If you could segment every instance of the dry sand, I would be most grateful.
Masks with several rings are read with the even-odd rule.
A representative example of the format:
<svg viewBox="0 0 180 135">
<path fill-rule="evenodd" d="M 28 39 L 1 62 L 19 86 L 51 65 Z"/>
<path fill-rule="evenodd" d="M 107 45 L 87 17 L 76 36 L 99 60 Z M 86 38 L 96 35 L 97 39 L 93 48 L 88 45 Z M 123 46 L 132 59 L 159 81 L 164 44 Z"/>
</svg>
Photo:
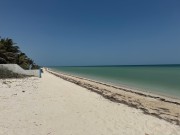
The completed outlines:
<svg viewBox="0 0 180 135">
<path fill-rule="evenodd" d="M 49 73 L 45 71 L 41 79 L 37 78 L 15 79 L 0 80 L 0 135 L 180 135 L 180 126 L 175 125 L 168 122 L 164 120 L 148 115 L 143 114 L 142 110 L 136 109 L 123 104 L 113 102 L 109 100 L 104 98 L 100 95 L 74 84 L 64 80 Z"/>
</svg>

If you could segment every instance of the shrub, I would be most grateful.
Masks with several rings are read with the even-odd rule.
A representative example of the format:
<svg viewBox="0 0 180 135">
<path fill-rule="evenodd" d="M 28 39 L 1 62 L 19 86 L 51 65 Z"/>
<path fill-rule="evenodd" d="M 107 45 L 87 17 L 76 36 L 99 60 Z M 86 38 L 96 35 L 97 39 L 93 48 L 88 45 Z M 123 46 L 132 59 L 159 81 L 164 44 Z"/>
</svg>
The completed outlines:
<svg viewBox="0 0 180 135">
<path fill-rule="evenodd" d="M 24 78 L 28 76 L 26 75 L 18 74 L 6 69 L 0 69 L 0 79 L 13 78 Z"/>
</svg>

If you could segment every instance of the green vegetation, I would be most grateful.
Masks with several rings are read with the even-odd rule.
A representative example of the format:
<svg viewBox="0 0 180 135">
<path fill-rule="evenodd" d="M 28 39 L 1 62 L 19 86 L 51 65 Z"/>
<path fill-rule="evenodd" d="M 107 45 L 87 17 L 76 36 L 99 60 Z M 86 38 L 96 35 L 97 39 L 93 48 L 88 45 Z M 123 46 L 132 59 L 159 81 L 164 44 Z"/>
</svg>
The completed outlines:
<svg viewBox="0 0 180 135">
<path fill-rule="evenodd" d="M 14 78 L 23 78 L 28 76 L 26 75 L 18 74 L 13 72 L 6 69 L 0 69 L 0 79 Z"/>
<path fill-rule="evenodd" d="M 33 60 L 28 57 L 27 56 L 25 53 L 21 52 L 18 46 L 16 46 L 16 42 L 15 44 L 12 39 L 8 38 L 1 38 L 0 36 L 0 64 L 17 64 L 23 68 L 25 69 L 29 69 L 29 66 L 32 65 L 32 69 L 38 69 L 39 67 L 39 66 L 35 64 Z"/>
</svg>

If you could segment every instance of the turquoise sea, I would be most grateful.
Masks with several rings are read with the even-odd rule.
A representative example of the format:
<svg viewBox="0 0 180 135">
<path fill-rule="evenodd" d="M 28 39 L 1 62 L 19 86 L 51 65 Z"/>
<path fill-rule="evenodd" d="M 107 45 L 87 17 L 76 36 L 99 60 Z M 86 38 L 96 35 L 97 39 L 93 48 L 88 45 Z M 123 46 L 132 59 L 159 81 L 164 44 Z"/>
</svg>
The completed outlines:
<svg viewBox="0 0 180 135">
<path fill-rule="evenodd" d="M 146 65 L 136 66 L 132 65 L 134 66 L 85 66 L 63 67 L 57 67 L 59 66 L 50 67 L 48 67 L 57 72 L 62 72 L 64 73 L 73 75 L 87 78 L 111 84 L 118 86 L 127 86 L 130 88 L 134 88 L 134 89 L 153 93 L 162 95 L 176 98 L 180 99 L 180 65 Z"/>
</svg>

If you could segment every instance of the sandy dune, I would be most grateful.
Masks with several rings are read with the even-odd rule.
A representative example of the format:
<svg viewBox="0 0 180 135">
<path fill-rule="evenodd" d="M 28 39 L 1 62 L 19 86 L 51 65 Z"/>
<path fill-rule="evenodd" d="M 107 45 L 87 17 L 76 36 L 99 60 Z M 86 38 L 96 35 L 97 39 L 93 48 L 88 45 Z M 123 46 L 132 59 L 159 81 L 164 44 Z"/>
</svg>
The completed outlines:
<svg viewBox="0 0 180 135">
<path fill-rule="evenodd" d="M 163 135 L 180 135 L 180 127 L 149 115 L 143 114 L 141 110 L 135 109 L 122 104 L 112 102 L 95 93 L 91 92 L 86 89 L 72 83 L 63 80 L 51 74 L 44 72 L 42 79 L 37 78 L 17 79 L 0 80 L 0 135 Z"/>
</svg>

